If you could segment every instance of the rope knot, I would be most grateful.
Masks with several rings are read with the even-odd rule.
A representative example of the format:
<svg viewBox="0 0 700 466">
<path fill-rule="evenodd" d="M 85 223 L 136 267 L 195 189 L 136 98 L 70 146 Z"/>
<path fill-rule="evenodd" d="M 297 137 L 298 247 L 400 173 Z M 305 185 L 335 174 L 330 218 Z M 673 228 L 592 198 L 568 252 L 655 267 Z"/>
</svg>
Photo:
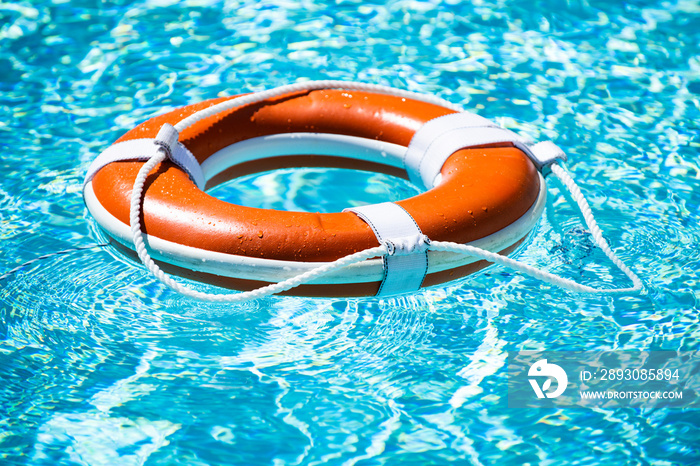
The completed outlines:
<svg viewBox="0 0 700 466">
<path fill-rule="evenodd" d="M 173 160 L 173 148 L 177 145 L 179 137 L 179 133 L 171 124 L 165 123 L 161 128 L 156 136 L 154 142 L 160 149 L 164 151 L 169 159 Z"/>
<path fill-rule="evenodd" d="M 430 243 L 430 239 L 425 235 L 419 234 L 421 235 L 416 235 L 400 237 L 395 238 L 383 241 L 383 245 L 386 247 L 388 255 L 395 256 L 401 256 L 419 253 L 423 253 L 429 249 Z"/>
</svg>

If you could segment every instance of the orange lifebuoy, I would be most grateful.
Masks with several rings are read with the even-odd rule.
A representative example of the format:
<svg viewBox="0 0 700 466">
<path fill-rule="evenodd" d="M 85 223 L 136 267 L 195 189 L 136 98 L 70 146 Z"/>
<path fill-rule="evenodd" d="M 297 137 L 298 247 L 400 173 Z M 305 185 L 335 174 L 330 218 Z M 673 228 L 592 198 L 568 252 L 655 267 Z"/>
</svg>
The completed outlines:
<svg viewBox="0 0 700 466">
<path fill-rule="evenodd" d="M 249 290 L 273 281 L 276 272 L 265 273 L 270 268 L 284 270 L 287 264 L 306 264 L 332 261 L 378 244 L 377 238 L 366 222 L 351 212 L 323 213 L 295 212 L 262 209 L 230 204 L 206 194 L 178 164 L 163 162 L 147 177 L 141 222 L 157 261 L 166 271 L 192 279 L 238 290 Z M 349 141 L 375 141 L 385 147 L 407 147 L 417 130 L 431 120 L 455 112 L 451 109 L 409 98 L 366 92 L 325 89 L 296 92 L 237 108 L 203 119 L 180 133 L 179 140 L 205 169 L 206 189 L 240 175 L 284 167 L 316 166 L 360 169 L 407 177 L 406 171 L 395 163 L 385 164 L 381 154 L 356 158 L 344 154 L 324 154 L 311 147 L 325 135 Z M 527 236 L 542 210 L 545 189 L 544 180 L 531 160 L 510 142 L 458 150 L 443 163 L 440 182 L 421 194 L 395 202 L 407 211 L 429 239 L 460 243 L 487 242 L 496 253 L 509 254 Z M 84 187 L 86 205 L 105 232 L 127 251 L 132 247 L 124 230 L 129 224 L 131 190 L 143 160 L 119 160 L 101 167 Z M 310 296 L 359 296 L 376 294 L 381 281 L 374 272 L 360 278 L 347 275 L 325 283 L 305 284 L 291 293 Z M 232 98 L 226 97 L 186 106 L 144 122 L 122 136 L 115 144 L 145 138 L 154 138 L 164 123 L 174 124 L 190 114 Z M 429 269 L 422 286 L 430 286 L 463 277 L 489 264 L 461 259 L 434 262 L 443 264 Z M 268 144 L 259 157 L 255 153 L 257 140 Z M 245 146 L 248 155 L 237 159 L 235 148 Z M 240 271 L 235 264 L 251 262 L 251 270 Z M 283 154 L 277 154 L 272 147 L 286 146 Z M 276 136 L 278 145 L 268 145 Z M 232 257 L 230 269 L 225 266 Z"/>
</svg>

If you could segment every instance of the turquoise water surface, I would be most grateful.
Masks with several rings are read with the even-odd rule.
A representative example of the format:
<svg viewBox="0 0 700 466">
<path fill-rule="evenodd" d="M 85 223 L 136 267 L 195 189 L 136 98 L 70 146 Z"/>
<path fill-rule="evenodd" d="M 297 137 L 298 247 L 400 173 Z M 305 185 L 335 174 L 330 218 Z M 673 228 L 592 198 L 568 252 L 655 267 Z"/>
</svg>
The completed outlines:
<svg viewBox="0 0 700 466">
<path fill-rule="evenodd" d="M 304 79 L 340 79 L 383 84 L 442 97 L 536 139 L 551 139 L 569 153 L 569 169 L 580 184 L 612 246 L 645 282 L 643 294 L 613 297 L 569 293 L 498 267 L 449 285 L 389 300 L 271 298 L 243 305 L 221 305 L 184 300 L 108 247 L 44 258 L 0 279 L 0 464 L 16 465 L 499 464 L 700 464 L 700 413 L 689 409 L 515 409 L 506 407 L 508 350 L 700 350 L 699 300 L 700 296 L 700 2 L 693 0 L 390 1 L 382 4 L 359 1 L 36 0 L 0 2 L 0 274 L 39 256 L 102 241 L 82 201 L 82 179 L 91 160 L 125 131 L 157 113 L 208 98 L 270 88 Z M 211 194 L 246 204 L 291 210 L 334 211 L 353 203 L 393 200 L 413 194 L 416 188 L 392 177 L 333 170 L 309 169 L 273 172 L 228 183 Z M 598 286 L 629 286 L 591 241 L 576 213 L 554 183 L 545 215 L 516 258 L 557 274 Z"/>
</svg>

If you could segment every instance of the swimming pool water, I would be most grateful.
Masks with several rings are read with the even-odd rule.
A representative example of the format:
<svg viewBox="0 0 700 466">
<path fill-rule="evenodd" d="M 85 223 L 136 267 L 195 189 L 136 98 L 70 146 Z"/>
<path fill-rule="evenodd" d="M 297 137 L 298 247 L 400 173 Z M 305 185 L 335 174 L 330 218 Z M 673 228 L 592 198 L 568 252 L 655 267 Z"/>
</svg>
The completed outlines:
<svg viewBox="0 0 700 466">
<path fill-rule="evenodd" d="M 0 274 L 40 255 L 101 241 L 81 199 L 82 178 L 90 161 L 118 136 L 146 118 L 206 98 L 274 87 L 301 79 L 339 79 L 372 82 L 440 96 L 537 139 L 552 139 L 569 153 L 569 169 L 578 180 L 611 244 L 645 281 L 645 293 L 611 298 L 568 293 L 498 267 L 452 284 L 393 299 L 340 300 L 272 298 L 241 305 L 220 305 L 184 300 L 107 247 L 39 260 L 0 281 L 0 464 L 51 465 L 392 464 L 700 464 L 700 418 L 695 410 L 630 408 L 533 410 L 507 409 L 506 352 L 524 350 L 699 350 L 700 241 L 700 4 L 695 0 L 644 1 L 540 0 L 529 2 L 479 1 L 309 1 L 40 0 L 0 2 Z M 336 211 L 348 202 L 376 202 L 410 195 L 414 187 L 390 177 L 312 169 L 279 171 L 230 183 L 213 193 L 228 199 L 272 208 Z M 545 217 L 517 255 L 520 260 L 590 284 L 627 287 L 627 282 L 592 244 L 572 207 L 553 184 Z"/>
</svg>

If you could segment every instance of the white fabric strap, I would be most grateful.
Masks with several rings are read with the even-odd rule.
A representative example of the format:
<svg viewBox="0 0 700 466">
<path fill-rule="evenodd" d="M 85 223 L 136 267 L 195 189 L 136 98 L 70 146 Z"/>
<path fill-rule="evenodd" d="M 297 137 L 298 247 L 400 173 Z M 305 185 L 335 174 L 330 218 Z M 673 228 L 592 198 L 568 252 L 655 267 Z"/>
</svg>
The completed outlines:
<svg viewBox="0 0 700 466">
<path fill-rule="evenodd" d="M 436 184 L 443 165 L 452 154 L 460 149 L 491 144 L 508 142 L 524 152 L 535 164 L 540 171 L 558 159 L 566 160 L 564 152 L 553 143 L 548 141 L 531 146 L 525 139 L 511 131 L 500 127 L 489 120 L 474 114 L 464 112 L 445 115 L 426 122 L 413 136 L 404 158 L 404 165 L 410 179 L 414 184 L 430 189 Z"/>
<path fill-rule="evenodd" d="M 417 130 L 410 142 L 404 158 L 404 166 L 409 176 L 410 181 L 419 186 L 429 189 L 433 187 L 435 179 L 447 158 L 462 147 L 465 141 L 455 141 L 455 136 L 469 134 L 473 137 L 475 128 L 482 130 L 486 128 L 499 128 L 496 124 L 485 118 L 468 112 L 460 112 L 446 115 L 430 120 Z M 443 142 L 453 142 L 457 142 L 445 148 Z M 450 149 L 456 145 L 454 150 Z"/>
<path fill-rule="evenodd" d="M 172 137 L 170 143 L 149 138 L 122 141 L 111 145 L 94 160 L 89 167 L 84 181 L 84 185 L 88 183 L 100 169 L 113 162 L 128 160 L 149 160 L 167 145 L 169 149 L 168 158 L 185 171 L 199 188 L 203 189 L 205 185 L 205 179 L 199 163 L 194 156 L 185 146 L 178 142 L 172 143 Z"/>
<path fill-rule="evenodd" d="M 537 167 L 545 176 L 552 171 L 550 167 L 558 160 L 561 161 L 567 161 L 567 156 L 563 150 L 551 141 L 543 141 L 530 146 L 528 146 L 529 152 L 526 152 Z"/>
<path fill-rule="evenodd" d="M 384 277 L 377 296 L 386 296 L 415 291 L 419 289 L 428 270 L 428 257 L 427 252 L 429 241 L 410 214 L 396 203 L 387 202 L 346 209 L 357 215 L 370 226 L 378 239 L 379 243 L 386 246 L 388 254 L 383 255 Z"/>
</svg>

